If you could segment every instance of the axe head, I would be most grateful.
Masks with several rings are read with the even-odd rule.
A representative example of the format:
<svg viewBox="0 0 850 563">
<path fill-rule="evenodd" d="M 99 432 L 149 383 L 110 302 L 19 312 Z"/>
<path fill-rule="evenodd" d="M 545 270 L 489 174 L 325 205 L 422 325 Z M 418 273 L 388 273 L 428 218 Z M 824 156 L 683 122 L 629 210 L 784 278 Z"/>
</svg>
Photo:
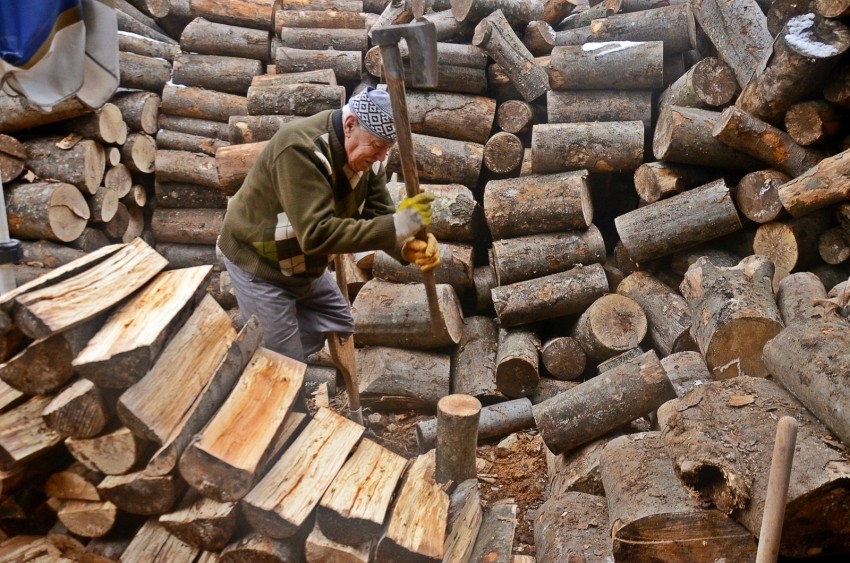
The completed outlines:
<svg viewBox="0 0 850 563">
<path fill-rule="evenodd" d="M 397 45 L 403 38 L 408 46 L 412 85 L 416 87 L 437 87 L 437 53 L 436 30 L 433 22 L 423 20 L 406 24 L 385 26 L 372 31 L 372 42 L 382 48 L 392 45 Z"/>
</svg>

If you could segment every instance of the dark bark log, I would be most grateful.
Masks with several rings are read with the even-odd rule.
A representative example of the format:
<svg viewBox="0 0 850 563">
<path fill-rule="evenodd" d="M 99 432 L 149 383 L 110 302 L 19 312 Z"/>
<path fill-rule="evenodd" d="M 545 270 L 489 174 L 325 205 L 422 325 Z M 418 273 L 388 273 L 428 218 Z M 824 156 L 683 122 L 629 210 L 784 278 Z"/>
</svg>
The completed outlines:
<svg viewBox="0 0 850 563">
<path fill-rule="evenodd" d="M 241 57 L 258 60 L 267 63 L 271 61 L 270 48 L 270 28 L 262 29 L 256 29 L 213 22 L 199 17 L 190 22 L 183 30 L 180 39 L 180 45 L 184 51 L 202 54 Z"/>
<path fill-rule="evenodd" d="M 175 84 L 179 84 L 242 96 L 246 96 L 253 77 L 264 74 L 264 64 L 259 60 L 217 55 L 212 55 L 181 53 L 174 57 L 171 81 Z"/>
<path fill-rule="evenodd" d="M 593 20 L 601 19 L 616 14 L 621 11 L 622 4 L 622 0 L 611 0 L 599 1 L 593 0 L 593 4 L 585 10 L 573 13 L 558 24 L 558 29 L 574 29 L 580 27 L 589 26 Z"/>
<path fill-rule="evenodd" d="M 844 132 L 844 117 L 839 108 L 823 100 L 811 100 L 796 103 L 789 107 L 784 120 L 785 129 L 794 141 L 800 145 L 807 146 Z"/>
<path fill-rule="evenodd" d="M 556 90 L 563 89 L 571 90 L 586 89 L 654 89 L 663 87 L 663 44 L 660 40 L 649 42 L 617 42 L 587 43 L 583 45 L 559 46 L 554 47 L 547 67 L 551 88 Z"/>
<path fill-rule="evenodd" d="M 780 186 L 778 190 L 778 195 L 783 207 L 794 217 L 802 217 L 824 207 L 847 200 L 850 196 L 850 187 L 845 180 L 850 173 L 850 150 L 848 150 L 824 159 L 801 175 Z"/>
<path fill-rule="evenodd" d="M 551 338 L 544 342 L 540 351 L 543 364 L 547 372 L 554 377 L 563 380 L 574 380 L 579 378 L 584 372 L 586 364 L 586 354 L 577 341 L 573 337 L 564 336 Z"/>
<path fill-rule="evenodd" d="M 51 400 L 49 396 L 36 395 L 23 404 L 12 409 L 0 415 L 0 471 L 6 471 L 51 450 L 61 442 L 63 436 L 46 426 L 41 416 L 42 411 Z"/>
<path fill-rule="evenodd" d="M 828 101 L 846 107 L 850 107 L 850 71 L 846 65 L 838 68 L 835 72 L 830 75 L 828 82 L 823 91 L 824 98 Z"/>
<path fill-rule="evenodd" d="M 162 91 L 162 111 L 170 115 L 222 122 L 226 123 L 231 115 L 242 115 L 247 114 L 247 97 L 206 90 L 200 88 L 179 86 L 168 84 Z M 227 126 L 223 125 L 223 135 L 215 135 L 219 138 L 227 139 Z M 176 130 L 182 129 L 167 125 L 161 121 L 160 127 Z"/>
<path fill-rule="evenodd" d="M 673 5 L 620 14 L 612 14 L 589 22 L 593 41 L 663 41 L 665 54 L 675 54 L 697 48 L 697 37 L 695 20 L 689 4 L 682 3 Z"/>
<path fill-rule="evenodd" d="M 588 563 L 602 563 L 614 558 L 611 554 L 611 538 L 603 525 L 587 525 L 591 522 L 602 523 L 609 521 L 605 497 L 576 492 L 566 492 L 559 495 L 553 495 L 542 505 L 534 522 L 536 554 L 537 559 L 541 561 L 580 561 Z"/>
<path fill-rule="evenodd" d="M 673 196 L 716 179 L 722 174 L 718 169 L 664 162 L 652 162 L 643 164 L 636 169 L 634 176 L 635 190 L 639 196 L 641 201 L 648 204 Z"/>
<path fill-rule="evenodd" d="M 699 61 L 667 88 L 662 94 L 658 104 L 660 108 L 670 105 L 689 107 L 704 108 L 722 106 L 731 101 L 738 90 L 738 86 L 734 73 L 729 65 L 719 59 L 712 57 L 707 57 Z"/>
<path fill-rule="evenodd" d="M 205 137 L 213 138 L 226 141 L 229 139 L 228 132 L 228 124 L 217 121 L 189 117 L 175 116 L 163 114 L 159 116 L 159 124 L 158 128 Z M 245 108 L 247 112 L 247 104 Z"/>
<path fill-rule="evenodd" d="M 287 115 L 257 115 L 253 116 L 230 116 L 228 124 L 228 139 L 231 144 L 245 144 L 266 141 L 272 138 L 281 126 L 292 121 L 296 121 L 302 117 L 299 116 Z"/>
<path fill-rule="evenodd" d="M 497 388 L 508 397 L 515 399 L 531 395 L 537 385 L 540 378 L 539 371 L 539 355 L 540 341 L 538 335 L 526 328 L 500 330 L 498 350 L 496 360 L 496 368 L 495 379 Z"/>
<path fill-rule="evenodd" d="M 162 42 L 173 44 L 177 43 L 174 39 L 167 35 L 165 31 L 153 20 L 136 11 L 128 10 L 126 5 L 121 9 L 116 9 L 117 24 L 118 30 L 132 33 Z"/>
<path fill-rule="evenodd" d="M 169 511 L 177 502 L 182 495 L 186 487 L 184 482 L 174 475 L 158 476 L 151 475 L 142 471 L 123 475 L 111 475 L 104 478 L 98 486 L 98 490 L 103 497 L 117 506 L 120 510 L 133 514 L 148 516 L 163 514 Z"/>
<path fill-rule="evenodd" d="M 230 142 L 211 138 L 171 131 L 164 129 L 160 129 L 156 136 L 156 146 L 160 149 L 198 153 L 203 153 L 214 157 L 218 148 L 229 146 Z M 153 171 L 153 166 L 151 166 L 149 172 Z"/>
<path fill-rule="evenodd" d="M 459 345 L 453 354 L 452 365 L 451 389 L 453 393 L 470 395 L 486 402 L 502 398 L 502 394 L 496 389 L 495 382 L 496 357 L 498 346 L 498 328 L 494 320 L 484 316 L 474 316 L 464 319 L 463 332 Z"/>
<path fill-rule="evenodd" d="M 82 233 L 90 216 L 90 210 L 84 197 L 74 185 L 63 183 L 34 183 L 6 186 L 6 209 L 8 216 L 9 233 L 14 237 L 50 240 L 58 242 L 67 242 L 78 238 Z"/>
</svg>

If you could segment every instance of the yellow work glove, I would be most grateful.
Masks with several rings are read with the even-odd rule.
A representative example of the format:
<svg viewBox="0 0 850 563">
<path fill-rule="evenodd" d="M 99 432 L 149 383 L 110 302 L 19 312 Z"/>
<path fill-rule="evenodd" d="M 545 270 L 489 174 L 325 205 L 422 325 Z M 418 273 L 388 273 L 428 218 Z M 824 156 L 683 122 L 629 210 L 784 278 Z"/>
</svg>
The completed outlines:
<svg viewBox="0 0 850 563">
<path fill-rule="evenodd" d="M 425 227 L 429 226 L 431 219 L 431 203 L 434 199 L 434 195 L 423 192 L 411 197 L 405 198 L 400 204 L 397 211 L 401 212 L 407 209 L 411 209 L 419 214 L 423 224 Z"/>
<path fill-rule="evenodd" d="M 437 241 L 433 234 L 428 233 L 427 238 L 427 242 L 417 239 L 412 239 L 406 243 L 402 249 L 402 255 L 404 259 L 419 266 L 421 271 L 426 272 L 434 269 L 441 263 Z"/>
</svg>

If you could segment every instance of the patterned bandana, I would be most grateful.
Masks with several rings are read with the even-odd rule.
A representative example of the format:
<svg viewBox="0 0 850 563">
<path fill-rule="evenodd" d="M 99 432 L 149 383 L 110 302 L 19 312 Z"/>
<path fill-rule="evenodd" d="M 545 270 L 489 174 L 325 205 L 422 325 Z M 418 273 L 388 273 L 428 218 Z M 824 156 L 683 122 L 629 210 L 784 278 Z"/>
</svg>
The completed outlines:
<svg viewBox="0 0 850 563">
<path fill-rule="evenodd" d="M 351 98 L 348 104 L 352 112 L 358 120 L 361 126 L 375 136 L 382 140 L 390 143 L 396 141 L 396 134 L 389 94 L 383 90 L 379 90 L 369 87 Z"/>
</svg>

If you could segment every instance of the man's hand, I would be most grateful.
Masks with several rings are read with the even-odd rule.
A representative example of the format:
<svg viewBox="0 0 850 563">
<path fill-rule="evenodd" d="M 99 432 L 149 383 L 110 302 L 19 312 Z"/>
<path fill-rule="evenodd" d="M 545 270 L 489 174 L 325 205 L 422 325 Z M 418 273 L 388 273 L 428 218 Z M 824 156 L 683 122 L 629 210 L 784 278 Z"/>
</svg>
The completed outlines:
<svg viewBox="0 0 850 563">
<path fill-rule="evenodd" d="M 434 269 L 441 263 L 437 241 L 433 234 L 428 233 L 427 238 L 427 242 L 417 239 L 413 239 L 407 242 L 402 249 L 402 255 L 404 259 L 419 266 L 421 271 L 426 272 Z"/>
<path fill-rule="evenodd" d="M 406 198 L 401 202 L 397 210 L 401 212 L 407 209 L 411 209 L 419 214 L 423 224 L 425 227 L 429 226 L 431 219 L 431 203 L 434 199 L 434 195 L 423 192 L 414 196 Z"/>
</svg>

